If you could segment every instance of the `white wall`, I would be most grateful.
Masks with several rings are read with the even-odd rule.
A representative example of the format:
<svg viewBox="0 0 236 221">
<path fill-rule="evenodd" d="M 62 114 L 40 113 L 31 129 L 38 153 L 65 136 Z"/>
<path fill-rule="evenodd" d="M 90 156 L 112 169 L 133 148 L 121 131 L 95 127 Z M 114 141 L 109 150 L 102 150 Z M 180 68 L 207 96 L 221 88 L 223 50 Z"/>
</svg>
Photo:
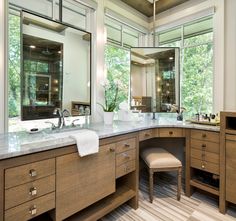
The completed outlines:
<svg viewBox="0 0 236 221">
<path fill-rule="evenodd" d="M 5 1 L 0 1 L 0 133 L 4 132 L 4 128 L 5 122 L 4 123 L 5 113 L 5 90 L 5 71 L 6 73 L 5 65 L 6 61 L 5 48 L 5 36 L 4 36 L 6 28 L 5 23 L 6 25 L 6 5 L 7 5 Z"/>
<path fill-rule="evenodd" d="M 71 32 L 66 31 L 65 35 L 64 50 L 64 57 L 63 90 L 63 108 L 71 110 L 71 101 L 89 102 L 90 95 L 89 92 L 88 83 L 90 76 L 88 61 L 90 54 L 90 42 L 83 40 L 82 35 L 80 36 Z M 80 37 L 80 40 L 77 38 Z M 84 73 L 88 73 L 87 75 Z"/>
<path fill-rule="evenodd" d="M 224 101 L 224 109 L 230 111 L 236 111 L 236 1 L 234 0 L 225 0 L 225 32 L 224 30 L 225 36 L 225 55 L 224 59 L 225 63 L 224 76 L 225 80 Z M 223 55 L 222 58 L 223 60 Z"/>
</svg>

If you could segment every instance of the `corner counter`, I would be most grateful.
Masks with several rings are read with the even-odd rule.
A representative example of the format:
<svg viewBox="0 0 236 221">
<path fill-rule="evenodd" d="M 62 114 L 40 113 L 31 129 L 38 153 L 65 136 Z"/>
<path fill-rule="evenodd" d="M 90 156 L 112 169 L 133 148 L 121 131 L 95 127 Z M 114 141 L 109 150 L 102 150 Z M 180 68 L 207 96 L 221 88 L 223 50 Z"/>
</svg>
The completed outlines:
<svg viewBox="0 0 236 221">
<path fill-rule="evenodd" d="M 150 119 L 142 121 L 136 122 L 128 122 L 114 121 L 113 125 L 105 125 L 102 123 L 94 123 L 73 129 L 64 130 L 60 131 L 51 131 L 48 129 L 46 129 L 41 132 L 34 134 L 30 134 L 26 132 L 18 132 L 14 133 L 0 134 L 0 160 L 39 152 L 58 148 L 70 145 L 74 145 L 75 141 L 69 137 L 70 134 L 78 132 L 82 129 L 89 129 L 95 131 L 98 135 L 100 139 L 103 139 L 125 134 L 130 133 L 136 132 L 149 129 L 160 128 L 176 128 L 197 129 L 202 130 L 219 132 L 221 127 L 215 126 L 209 126 L 194 124 L 187 122 L 178 122 L 176 119 L 170 118 L 171 119 L 161 118 L 157 120 L 152 120 Z"/>
</svg>

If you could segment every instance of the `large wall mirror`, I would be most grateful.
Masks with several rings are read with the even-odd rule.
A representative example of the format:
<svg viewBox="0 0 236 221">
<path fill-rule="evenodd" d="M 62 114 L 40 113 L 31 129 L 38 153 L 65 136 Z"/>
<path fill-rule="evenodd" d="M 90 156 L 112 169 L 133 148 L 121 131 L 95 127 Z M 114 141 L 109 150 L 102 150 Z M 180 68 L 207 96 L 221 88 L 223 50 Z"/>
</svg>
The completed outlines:
<svg viewBox="0 0 236 221">
<path fill-rule="evenodd" d="M 131 48 L 131 109 L 135 110 L 139 110 L 143 112 L 170 112 L 173 110 L 173 106 L 179 106 L 180 97 L 179 70 L 180 72 L 179 57 L 179 48 L 170 48 L 159 47 L 155 48 Z"/>
<path fill-rule="evenodd" d="M 91 110 L 91 90 L 90 86 L 91 76 L 91 34 L 73 27 L 31 14 L 22 11 L 22 64 L 21 73 L 21 119 L 26 120 L 43 119 L 55 117 L 53 114 L 55 108 L 68 109 L 74 116 L 90 114 Z"/>
</svg>

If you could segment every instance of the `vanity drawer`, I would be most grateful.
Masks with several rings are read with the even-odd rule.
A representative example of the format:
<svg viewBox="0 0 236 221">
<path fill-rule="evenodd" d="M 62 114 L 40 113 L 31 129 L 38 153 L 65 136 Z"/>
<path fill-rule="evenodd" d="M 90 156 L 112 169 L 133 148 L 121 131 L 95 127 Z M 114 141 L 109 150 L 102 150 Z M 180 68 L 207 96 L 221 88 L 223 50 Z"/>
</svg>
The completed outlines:
<svg viewBox="0 0 236 221">
<path fill-rule="evenodd" d="M 153 130 L 151 129 L 147 130 L 141 131 L 139 133 L 139 141 L 141 141 L 149 139 L 153 137 Z"/>
<path fill-rule="evenodd" d="M 15 220 L 25 221 L 37 216 L 54 208 L 55 208 L 55 193 L 52 193 L 45 195 L 36 199 L 20 205 L 20 206 L 15 207 L 7 210 L 5 212 L 5 221 L 17 221 Z"/>
<path fill-rule="evenodd" d="M 209 172 L 215 174 L 219 175 L 219 164 L 216 164 L 200 160 L 192 157 L 191 160 L 191 166 L 195 168 Z"/>
<path fill-rule="evenodd" d="M 131 160 L 134 160 L 135 158 L 135 156 L 136 150 L 134 149 L 120 153 L 116 155 L 116 166 L 118 166 L 122 164 Z"/>
<path fill-rule="evenodd" d="M 5 209 L 8 209 L 26 202 L 44 195 L 52 192 L 55 191 L 55 175 L 51 175 L 51 176 L 36 180 L 36 181 L 17 186 L 9 189 L 5 190 Z"/>
<path fill-rule="evenodd" d="M 12 168 L 8 169 L 5 170 L 5 189 L 19 185 L 36 180 L 37 179 L 45 177 L 50 175 L 55 174 L 55 159 L 47 159 L 49 160 L 45 160 L 32 163 Z"/>
<path fill-rule="evenodd" d="M 124 140 L 116 143 L 116 153 L 120 153 L 128 150 L 134 149 L 136 146 L 136 139 L 134 138 L 129 138 L 131 139 Z"/>
<path fill-rule="evenodd" d="M 191 151 L 191 157 L 194 158 L 204 161 L 205 161 L 219 165 L 219 154 L 209 152 L 196 149 L 192 148 Z"/>
<path fill-rule="evenodd" d="M 220 150 L 220 146 L 219 143 L 217 143 L 206 141 L 199 140 L 195 139 L 191 139 L 191 148 L 197 149 L 200 150 L 204 150 L 208 152 L 219 154 Z"/>
<path fill-rule="evenodd" d="M 219 133 L 215 132 L 211 132 L 202 130 L 191 130 L 191 138 L 203 140 L 201 141 L 210 141 L 212 142 L 219 143 L 220 138 Z"/>
<path fill-rule="evenodd" d="M 184 137 L 183 129 L 181 128 L 160 128 L 158 131 L 159 137 Z"/>
<path fill-rule="evenodd" d="M 131 172 L 135 170 L 135 160 L 131 160 L 133 161 L 130 161 L 126 163 L 119 165 L 121 166 L 116 167 L 116 178 L 118 178 Z"/>
</svg>

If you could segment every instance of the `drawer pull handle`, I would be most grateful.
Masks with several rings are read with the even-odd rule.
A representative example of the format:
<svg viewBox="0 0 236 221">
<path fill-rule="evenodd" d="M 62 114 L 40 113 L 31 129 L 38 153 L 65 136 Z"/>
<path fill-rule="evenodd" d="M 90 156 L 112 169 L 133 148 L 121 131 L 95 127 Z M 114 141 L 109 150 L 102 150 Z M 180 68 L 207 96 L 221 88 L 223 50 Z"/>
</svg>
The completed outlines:
<svg viewBox="0 0 236 221">
<path fill-rule="evenodd" d="M 36 177 L 37 175 L 37 174 L 36 170 L 32 169 L 29 171 L 29 175 L 32 177 Z"/>
<path fill-rule="evenodd" d="M 32 189 L 31 187 L 29 193 L 32 197 L 33 196 L 37 195 L 37 191 L 36 187 L 32 187 Z"/>
<path fill-rule="evenodd" d="M 201 167 L 203 169 L 205 169 L 205 165 L 203 161 Z"/>
<path fill-rule="evenodd" d="M 173 131 L 169 131 L 169 135 L 172 135 L 173 133 Z"/>
<path fill-rule="evenodd" d="M 127 166 L 125 169 L 125 172 L 129 172 L 130 168 L 130 167 Z"/>
<path fill-rule="evenodd" d="M 32 206 L 29 210 L 29 212 L 32 216 L 36 215 L 37 211 L 36 205 Z"/>
<path fill-rule="evenodd" d="M 128 159 L 126 160 L 130 159 L 130 156 L 126 153 L 124 153 L 123 155 L 125 159 Z"/>
<path fill-rule="evenodd" d="M 202 148 L 206 148 L 206 144 L 202 144 Z"/>
<path fill-rule="evenodd" d="M 126 144 L 123 145 L 128 148 L 129 146 L 130 148 L 130 145 L 126 143 Z"/>
<path fill-rule="evenodd" d="M 207 135 L 206 134 L 202 134 L 202 138 L 206 138 Z"/>
<path fill-rule="evenodd" d="M 145 137 L 149 137 L 151 135 L 149 133 L 145 133 Z"/>
<path fill-rule="evenodd" d="M 115 152 L 115 148 L 113 147 L 111 147 L 110 150 L 110 152 Z"/>
</svg>

